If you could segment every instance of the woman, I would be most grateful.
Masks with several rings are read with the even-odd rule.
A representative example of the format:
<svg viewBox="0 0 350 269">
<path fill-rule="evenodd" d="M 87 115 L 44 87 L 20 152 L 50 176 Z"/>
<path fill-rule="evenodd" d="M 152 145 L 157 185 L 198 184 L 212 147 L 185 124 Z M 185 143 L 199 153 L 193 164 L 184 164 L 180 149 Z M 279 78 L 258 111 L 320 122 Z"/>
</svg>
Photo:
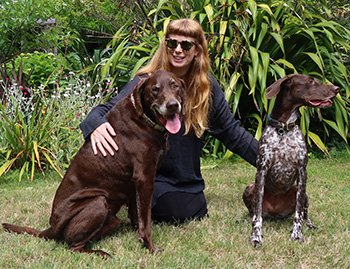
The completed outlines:
<svg viewBox="0 0 350 269">
<path fill-rule="evenodd" d="M 121 99 L 131 92 L 141 78 L 158 69 L 163 69 L 174 73 L 186 82 L 186 100 L 183 110 L 182 128 L 179 133 L 169 136 L 170 149 L 156 176 L 152 204 L 152 217 L 155 221 L 180 222 L 196 218 L 201 218 L 207 214 L 207 203 L 203 192 L 205 185 L 200 170 L 200 156 L 203 145 L 204 133 L 209 133 L 224 143 L 227 148 L 236 153 L 253 165 L 255 165 L 257 146 L 257 141 L 245 129 L 240 126 L 240 122 L 235 120 L 233 115 L 230 111 L 222 90 L 216 80 L 209 73 L 209 60 L 206 40 L 202 29 L 199 23 L 191 19 L 181 19 L 170 22 L 159 48 L 148 65 L 141 69 L 136 75 L 115 98 L 106 104 L 97 106 L 80 125 L 85 139 L 91 139 L 93 152 L 96 156 L 99 150 L 105 157 L 108 153 L 113 156 L 119 148 L 113 138 L 116 134 L 110 124 L 104 119 L 104 115 Z"/>
</svg>

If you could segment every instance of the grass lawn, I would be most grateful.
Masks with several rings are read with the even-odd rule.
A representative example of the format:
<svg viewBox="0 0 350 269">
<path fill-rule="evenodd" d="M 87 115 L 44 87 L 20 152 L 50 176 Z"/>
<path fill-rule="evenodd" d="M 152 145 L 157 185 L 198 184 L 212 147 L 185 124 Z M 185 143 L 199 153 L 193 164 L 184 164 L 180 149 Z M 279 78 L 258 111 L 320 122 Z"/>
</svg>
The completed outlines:
<svg viewBox="0 0 350 269">
<path fill-rule="evenodd" d="M 28 235 L 16 235 L 0 230 L 0 268 L 259 268 L 263 267 L 280 268 L 350 268 L 350 156 L 336 158 L 319 160 L 310 160 L 308 168 L 308 178 L 307 191 L 310 201 L 309 215 L 312 222 L 320 228 L 316 231 L 304 229 L 305 243 L 289 241 L 292 218 L 281 221 L 263 221 L 264 242 L 262 247 L 255 249 L 249 242 L 251 223 L 241 197 L 246 185 L 254 180 L 255 168 L 243 162 L 221 164 L 216 168 L 203 170 L 203 175 L 206 181 L 206 193 L 210 217 L 200 221 L 194 221 L 177 226 L 161 224 L 152 224 L 153 240 L 156 246 L 164 249 L 163 254 L 151 255 L 138 241 L 138 234 L 130 228 L 125 207 L 118 214 L 123 223 L 128 223 L 116 230 L 115 234 L 90 244 L 91 248 L 104 250 L 113 256 L 115 260 L 103 260 L 95 255 L 73 253 L 67 249 L 67 244 L 35 238 Z M 45 177 L 39 176 L 33 182 L 7 183 L 0 184 L 0 223 L 6 222 L 43 229 L 48 227 L 51 205 L 55 191 L 59 185 L 60 177 L 53 173 Z"/>
</svg>

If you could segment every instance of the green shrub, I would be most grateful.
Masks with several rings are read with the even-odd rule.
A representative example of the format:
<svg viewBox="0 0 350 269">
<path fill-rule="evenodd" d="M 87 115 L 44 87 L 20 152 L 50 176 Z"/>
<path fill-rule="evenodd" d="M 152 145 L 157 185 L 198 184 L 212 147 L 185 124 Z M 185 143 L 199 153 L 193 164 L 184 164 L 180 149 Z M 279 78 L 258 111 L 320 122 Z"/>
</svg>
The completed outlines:
<svg viewBox="0 0 350 269">
<path fill-rule="evenodd" d="M 69 71 L 74 71 L 79 69 L 82 67 L 74 60 L 74 54 L 63 56 L 60 53 L 57 57 L 52 53 L 45 53 L 36 51 L 32 53 L 23 53 L 18 56 L 13 60 L 14 64 L 7 63 L 6 68 L 8 70 L 12 70 L 14 65 L 14 70 L 22 70 L 23 76 L 27 79 L 26 83 L 31 87 L 35 89 L 41 85 L 45 85 L 45 88 L 53 90 L 58 88 L 62 82 L 61 81 L 61 77 L 69 73 Z"/>
<path fill-rule="evenodd" d="M 99 93 L 95 96 L 91 96 L 89 84 L 87 81 L 77 77 L 72 72 L 63 77 L 62 83 L 67 85 L 65 88 L 60 88 L 53 94 L 49 93 L 42 84 L 36 89 L 32 89 L 33 94 L 24 96 L 21 87 L 14 83 L 7 87 L 4 93 L 5 98 L 0 105 L 0 176 L 12 169 L 20 169 L 19 180 L 24 176 L 29 180 L 33 180 L 34 172 L 39 169 L 43 174 L 50 167 L 55 169 L 62 177 L 62 168 L 66 168 L 71 159 L 81 146 L 83 142 L 80 130 L 78 126 L 81 121 L 91 109 L 101 102 Z"/>
<path fill-rule="evenodd" d="M 350 33 L 348 29 L 335 21 L 325 19 L 319 14 L 312 15 L 310 2 L 301 1 L 291 6 L 289 1 L 257 1 L 211 0 L 201 1 L 183 0 L 179 2 L 159 0 L 157 7 L 149 11 L 147 21 L 136 30 L 129 34 L 124 29 L 119 31 L 109 46 L 113 51 L 111 55 L 94 66 L 97 76 L 108 77 L 117 86 L 122 85 L 134 75 L 137 69 L 150 59 L 156 50 L 163 35 L 163 30 L 170 20 L 183 17 L 194 18 L 200 22 L 207 37 L 212 70 L 213 74 L 221 84 L 233 112 L 246 128 L 259 138 L 275 100 L 267 100 L 265 96 L 266 87 L 281 77 L 294 73 L 312 75 L 322 82 L 339 85 L 342 91 L 336 98 L 332 107 L 324 110 L 302 107 L 300 111 L 301 117 L 300 125 L 310 147 L 315 146 L 324 153 L 328 155 L 328 145 L 335 140 L 342 141 L 348 146 L 350 106 L 348 100 L 350 96 L 349 67 Z M 207 143 L 207 154 L 214 156 L 231 156 L 222 144 L 210 137 Z"/>
<path fill-rule="evenodd" d="M 11 168 L 20 169 L 20 173 L 19 180 L 21 180 L 23 173 L 29 173 L 32 180 L 36 167 L 38 167 L 43 171 L 43 165 L 47 163 L 51 164 L 56 171 L 58 171 L 52 160 L 52 153 L 49 149 L 51 135 L 54 129 L 54 125 L 51 121 L 55 113 L 55 106 L 54 102 L 46 102 L 45 97 L 41 98 L 42 96 L 24 97 L 20 88 L 16 86 L 12 86 L 7 90 L 5 102 L 0 106 L 2 126 L 1 131 L 1 152 L 3 162 L 0 168 L 0 176 Z"/>
</svg>

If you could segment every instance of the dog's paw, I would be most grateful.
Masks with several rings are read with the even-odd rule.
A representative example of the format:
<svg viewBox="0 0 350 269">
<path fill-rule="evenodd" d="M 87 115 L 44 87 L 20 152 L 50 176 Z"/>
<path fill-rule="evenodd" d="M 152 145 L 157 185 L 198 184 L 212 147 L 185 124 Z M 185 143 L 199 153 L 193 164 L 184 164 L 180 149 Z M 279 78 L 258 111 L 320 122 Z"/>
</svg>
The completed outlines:
<svg viewBox="0 0 350 269">
<path fill-rule="evenodd" d="M 3 229 L 6 231 L 10 231 L 8 227 L 10 224 L 6 223 L 2 223 Z"/>
<path fill-rule="evenodd" d="M 291 233 L 291 235 L 290 239 L 293 241 L 299 240 L 300 242 L 304 242 L 304 238 L 301 230 L 299 227 L 293 226 Z"/>
<path fill-rule="evenodd" d="M 255 246 L 253 247 L 258 247 L 262 245 L 263 241 L 261 236 L 257 237 L 255 236 L 251 236 L 250 240 L 250 244 L 251 243 Z"/>
<path fill-rule="evenodd" d="M 305 225 L 306 225 L 308 229 L 313 229 L 318 230 L 318 227 L 311 222 L 310 219 L 307 219 Z"/>
<path fill-rule="evenodd" d="M 101 257 L 102 259 L 107 260 L 114 260 L 113 255 L 112 257 L 109 253 L 99 250 L 93 250 L 95 251 L 91 251 L 91 253 L 94 253 Z"/>
<path fill-rule="evenodd" d="M 156 247 L 154 247 L 152 251 L 151 250 L 152 254 L 158 254 L 164 251 L 164 249 Z"/>
<path fill-rule="evenodd" d="M 250 244 L 251 242 L 254 246 L 255 247 L 261 246 L 263 242 L 263 235 L 261 229 L 255 228 L 252 233 L 250 239 Z"/>
</svg>

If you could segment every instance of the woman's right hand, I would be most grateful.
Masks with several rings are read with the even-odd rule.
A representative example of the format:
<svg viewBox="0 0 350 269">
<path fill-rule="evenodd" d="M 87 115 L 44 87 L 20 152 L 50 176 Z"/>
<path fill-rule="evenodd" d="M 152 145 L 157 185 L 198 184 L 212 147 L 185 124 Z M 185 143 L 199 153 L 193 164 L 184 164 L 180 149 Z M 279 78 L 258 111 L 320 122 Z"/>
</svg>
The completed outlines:
<svg viewBox="0 0 350 269">
<path fill-rule="evenodd" d="M 116 150 L 117 152 L 118 150 L 118 146 L 112 136 L 116 136 L 116 134 L 114 128 L 107 122 L 105 122 L 98 127 L 91 133 L 90 138 L 91 143 L 94 155 L 98 155 L 98 149 L 105 158 L 107 155 L 106 151 L 112 156 L 114 156 Z"/>
</svg>

